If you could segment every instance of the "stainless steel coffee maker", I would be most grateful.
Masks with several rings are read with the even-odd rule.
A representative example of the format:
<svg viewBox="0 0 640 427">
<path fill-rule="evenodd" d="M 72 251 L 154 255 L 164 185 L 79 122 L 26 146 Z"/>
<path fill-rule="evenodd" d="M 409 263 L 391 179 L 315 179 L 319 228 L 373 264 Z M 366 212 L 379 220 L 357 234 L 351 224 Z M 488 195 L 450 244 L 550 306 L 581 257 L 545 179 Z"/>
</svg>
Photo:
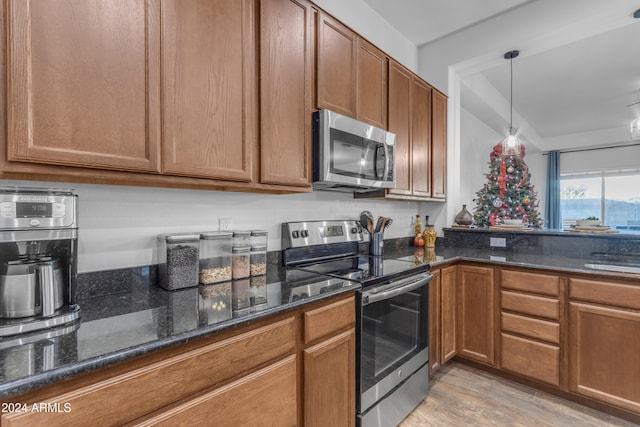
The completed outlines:
<svg viewBox="0 0 640 427">
<path fill-rule="evenodd" d="M 27 333 L 55 327 L 75 321 L 79 316 L 79 308 L 75 300 L 77 261 L 77 196 L 70 190 L 52 190 L 16 187 L 0 189 L 0 337 Z"/>
</svg>

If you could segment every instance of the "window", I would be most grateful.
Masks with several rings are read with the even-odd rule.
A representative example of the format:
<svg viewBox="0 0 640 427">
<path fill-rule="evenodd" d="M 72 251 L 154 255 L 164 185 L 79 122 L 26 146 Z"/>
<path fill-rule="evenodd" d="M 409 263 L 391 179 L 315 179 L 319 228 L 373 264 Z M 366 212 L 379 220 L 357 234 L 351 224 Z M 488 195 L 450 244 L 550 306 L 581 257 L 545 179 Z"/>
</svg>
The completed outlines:
<svg viewBox="0 0 640 427">
<path fill-rule="evenodd" d="M 560 187 L 561 197 L 560 203 L 562 224 L 564 228 L 575 223 L 575 220 L 594 216 L 602 220 L 605 225 L 622 230 L 640 230 L 640 169 L 618 171 L 602 171 L 561 175 Z"/>
</svg>

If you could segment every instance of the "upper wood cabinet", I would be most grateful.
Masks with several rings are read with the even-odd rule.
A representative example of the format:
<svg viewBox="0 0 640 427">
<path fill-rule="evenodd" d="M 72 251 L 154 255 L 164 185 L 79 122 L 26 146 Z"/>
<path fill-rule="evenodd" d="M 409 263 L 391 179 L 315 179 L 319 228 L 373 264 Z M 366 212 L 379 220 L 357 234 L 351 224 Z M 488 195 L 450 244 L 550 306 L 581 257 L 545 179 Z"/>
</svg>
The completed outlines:
<svg viewBox="0 0 640 427">
<path fill-rule="evenodd" d="M 244 181 L 251 180 L 251 151 L 257 142 L 255 113 L 257 97 L 255 86 L 256 67 L 255 54 L 255 31 L 254 0 L 190 0 L 186 2 L 178 0 L 168 0 L 163 3 L 162 12 L 163 102 L 164 107 L 163 172 L 181 175 Z"/>
<path fill-rule="evenodd" d="M 160 6 L 157 0 L 129 2 L 106 2 L 97 0 L 31 1 L 25 0 L 10 0 L 7 4 L 7 160 L 122 170 L 154 172 L 159 171 L 160 123 Z"/>
<path fill-rule="evenodd" d="M 311 182 L 311 123 L 313 60 L 313 12 L 310 4 L 302 0 L 261 0 L 260 5 L 260 116 L 260 179 L 261 183 L 304 186 L 309 186 Z"/>
<path fill-rule="evenodd" d="M 388 65 L 389 61 L 387 56 L 381 51 L 366 41 L 358 39 L 357 64 L 357 119 L 383 129 L 387 129 L 387 97 Z"/>
<path fill-rule="evenodd" d="M 430 86 L 416 78 L 412 78 L 412 85 L 411 108 L 411 145 L 412 191 L 412 195 L 427 198 L 431 196 L 431 103 L 432 90 Z"/>
<path fill-rule="evenodd" d="M 388 194 L 403 195 L 411 195 L 412 189 L 412 172 L 411 163 L 412 159 L 411 142 L 411 104 L 412 78 L 411 72 L 392 60 L 389 67 L 389 93 L 388 102 L 389 114 L 388 129 L 396 135 L 395 164 L 395 175 L 396 185 L 394 189 L 388 190 Z"/>
<path fill-rule="evenodd" d="M 317 23 L 317 104 L 318 108 L 331 110 L 357 119 L 383 129 L 387 128 L 387 89 L 388 57 L 381 51 L 358 36 L 348 28 L 326 14 L 319 12 Z"/>
<path fill-rule="evenodd" d="M 389 131 L 396 134 L 396 158 L 395 162 L 396 182 L 396 187 L 387 191 L 387 196 L 391 198 L 411 199 L 416 200 L 431 198 L 431 173 L 432 105 L 432 88 L 408 70 L 394 61 L 390 61 L 389 70 L 389 101 L 388 105 Z"/>
<path fill-rule="evenodd" d="M 432 118 L 431 123 L 432 127 L 431 148 L 431 160 L 430 164 L 431 172 L 431 197 L 437 199 L 446 199 L 446 165 L 447 159 L 446 155 L 447 147 L 447 97 L 433 89 L 432 94 Z"/>
<path fill-rule="evenodd" d="M 357 64 L 358 38 L 356 34 L 336 20 L 319 10 L 317 22 L 317 100 L 318 108 L 323 108 L 352 117 L 356 118 Z"/>
</svg>

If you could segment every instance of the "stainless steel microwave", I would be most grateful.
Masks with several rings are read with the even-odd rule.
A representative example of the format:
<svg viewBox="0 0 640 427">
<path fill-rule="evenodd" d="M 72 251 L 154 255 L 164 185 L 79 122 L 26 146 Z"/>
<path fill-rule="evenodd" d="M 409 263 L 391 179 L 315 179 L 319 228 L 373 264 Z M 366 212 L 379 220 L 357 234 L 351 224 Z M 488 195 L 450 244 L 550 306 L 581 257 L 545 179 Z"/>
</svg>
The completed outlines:
<svg viewBox="0 0 640 427">
<path fill-rule="evenodd" d="M 349 192 L 364 192 L 395 187 L 395 134 L 325 109 L 315 112 L 313 118 L 313 189 Z"/>
</svg>

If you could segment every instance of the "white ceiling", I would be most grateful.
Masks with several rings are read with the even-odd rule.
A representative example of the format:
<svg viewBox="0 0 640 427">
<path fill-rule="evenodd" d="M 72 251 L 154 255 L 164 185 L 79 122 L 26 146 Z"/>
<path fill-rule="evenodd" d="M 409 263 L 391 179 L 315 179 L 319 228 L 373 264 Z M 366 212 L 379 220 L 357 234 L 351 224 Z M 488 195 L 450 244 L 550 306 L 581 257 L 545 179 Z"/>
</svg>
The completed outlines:
<svg viewBox="0 0 640 427">
<path fill-rule="evenodd" d="M 531 0 L 392 0 L 364 0 L 368 4 L 412 42 L 418 46 L 433 41 L 514 8 Z"/>
<path fill-rule="evenodd" d="M 534 144 L 539 150 L 560 149 L 571 146 L 602 145 L 630 142 L 628 127 L 631 120 L 640 115 L 640 104 L 626 106 L 640 101 L 640 19 L 631 18 L 634 9 L 640 8 L 640 1 L 608 0 L 604 5 L 595 0 L 572 2 L 553 0 L 364 0 L 417 46 L 428 42 L 430 47 L 440 44 L 450 46 L 446 41 L 457 40 L 458 46 L 479 33 L 478 28 L 495 26 L 497 33 L 505 29 L 493 23 L 503 22 L 512 15 L 521 23 L 522 32 L 520 36 L 507 31 L 504 40 L 518 40 L 527 46 L 512 46 L 523 53 L 513 61 L 514 77 L 513 90 L 514 126 L 526 130 L 525 139 L 535 138 Z M 500 58 L 504 52 L 495 51 L 492 58 L 462 77 L 461 105 L 499 133 L 505 132 L 505 118 L 508 124 L 508 108 L 497 108 L 487 96 L 487 86 L 502 98 L 501 103 L 509 99 L 509 61 Z M 559 12 L 566 18 L 561 26 L 545 27 L 550 21 L 557 21 Z M 582 6 L 578 14 L 567 14 L 570 3 Z M 539 29 L 539 42 L 523 35 L 532 33 L 532 28 Z M 471 57 L 462 60 L 478 60 Z"/>
</svg>

